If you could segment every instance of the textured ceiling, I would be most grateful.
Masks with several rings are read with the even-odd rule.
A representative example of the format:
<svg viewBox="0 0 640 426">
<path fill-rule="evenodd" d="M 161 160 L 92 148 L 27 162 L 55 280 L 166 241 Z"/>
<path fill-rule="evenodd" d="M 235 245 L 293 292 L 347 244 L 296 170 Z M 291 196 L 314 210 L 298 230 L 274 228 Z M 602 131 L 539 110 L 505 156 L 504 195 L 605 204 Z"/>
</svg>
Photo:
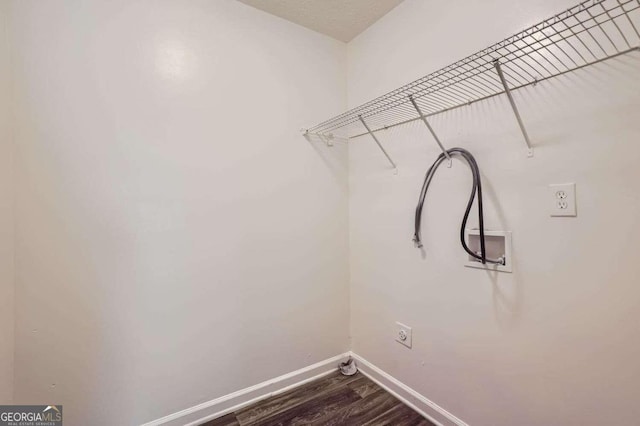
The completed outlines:
<svg viewBox="0 0 640 426">
<path fill-rule="evenodd" d="M 238 0 L 244 3 L 342 41 L 347 43 L 404 0 L 272 0 Z"/>
</svg>

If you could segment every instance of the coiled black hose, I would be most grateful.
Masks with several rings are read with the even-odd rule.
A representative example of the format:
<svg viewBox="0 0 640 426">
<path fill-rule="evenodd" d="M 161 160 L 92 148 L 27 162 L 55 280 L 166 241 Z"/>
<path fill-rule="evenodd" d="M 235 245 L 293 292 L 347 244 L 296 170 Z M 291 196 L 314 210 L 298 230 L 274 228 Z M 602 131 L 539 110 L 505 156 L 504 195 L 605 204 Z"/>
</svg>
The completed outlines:
<svg viewBox="0 0 640 426">
<path fill-rule="evenodd" d="M 461 148 L 452 148 L 446 151 L 451 156 L 457 155 L 465 159 L 471 169 L 473 180 L 472 190 L 463 218 L 460 231 L 460 240 L 463 248 L 472 257 L 481 261 L 481 263 L 504 264 L 504 259 L 496 260 L 487 259 L 486 255 L 483 212 L 482 189 L 480 173 L 479 168 L 472 154 L 466 150 Z M 428 170 L 426 174 L 415 213 L 415 226 L 414 241 L 417 247 L 422 247 L 420 232 L 422 211 L 427 191 L 429 187 L 436 170 L 446 158 L 445 154 L 441 153 L 433 164 Z M 478 199 L 478 208 L 481 254 L 479 255 L 470 250 L 465 240 L 465 230 L 468 218 L 477 193 Z"/>
</svg>

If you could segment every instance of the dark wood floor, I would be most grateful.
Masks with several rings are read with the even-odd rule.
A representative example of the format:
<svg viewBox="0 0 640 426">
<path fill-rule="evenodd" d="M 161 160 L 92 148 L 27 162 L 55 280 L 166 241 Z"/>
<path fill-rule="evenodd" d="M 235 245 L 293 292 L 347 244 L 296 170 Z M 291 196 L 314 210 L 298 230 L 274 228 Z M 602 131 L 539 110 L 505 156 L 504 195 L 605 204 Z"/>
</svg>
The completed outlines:
<svg viewBox="0 0 640 426">
<path fill-rule="evenodd" d="M 408 407 L 360 373 L 350 377 L 343 376 L 337 372 L 287 392 L 264 400 L 222 417 L 208 422 L 201 426 L 243 426 L 308 425 L 399 426 L 433 426 L 433 424 Z"/>
</svg>

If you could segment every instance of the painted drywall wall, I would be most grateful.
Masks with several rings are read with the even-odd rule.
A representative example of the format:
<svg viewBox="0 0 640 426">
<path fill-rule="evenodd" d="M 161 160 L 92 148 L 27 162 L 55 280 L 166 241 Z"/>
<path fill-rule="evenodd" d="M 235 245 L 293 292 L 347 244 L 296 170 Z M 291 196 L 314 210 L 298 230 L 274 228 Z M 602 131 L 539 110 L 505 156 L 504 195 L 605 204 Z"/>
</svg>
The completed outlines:
<svg viewBox="0 0 640 426">
<path fill-rule="evenodd" d="M 371 140 L 362 137 L 349 144 L 350 210 L 352 349 L 471 425 L 633 425 L 640 416 L 640 327 L 637 245 L 640 234 L 640 120 L 640 54 L 617 59 L 518 91 L 514 95 L 536 149 L 535 157 L 528 160 L 519 130 L 505 98 L 496 98 L 433 117 L 432 124 L 445 145 L 466 147 L 476 156 L 484 179 L 486 228 L 513 230 L 514 274 L 492 274 L 463 266 L 465 256 L 457 238 L 472 179 L 466 166 L 457 160 L 451 169 L 441 168 L 432 183 L 423 215 L 424 258 L 412 243 L 414 209 L 426 170 L 439 151 L 421 122 L 381 133 L 380 139 L 399 166 L 399 175 L 392 174 L 383 155 Z M 407 0 L 349 44 L 348 89 L 352 107 L 457 60 L 570 6 L 573 2 L 544 0 L 514 3 L 506 0 L 465 2 Z M 575 218 L 549 218 L 547 184 L 576 182 L 579 215 Z M 413 327 L 413 349 L 408 349 L 394 342 L 395 320 Z M 474 216 L 469 227 L 478 226 Z"/>
<path fill-rule="evenodd" d="M 80 1 L 48 2 L 21 0 L 11 3 L 13 59 L 15 93 L 16 185 L 16 401 L 20 403 L 62 403 L 68 425 L 141 424 L 345 352 L 348 348 L 348 276 L 347 151 L 343 144 L 327 151 L 301 137 L 299 128 L 346 107 L 346 45 L 234 1 Z"/>
<path fill-rule="evenodd" d="M 13 259 L 14 255 L 13 244 L 13 198 L 12 159 L 13 155 L 10 125 L 10 85 L 9 62 L 9 44 L 7 26 L 7 3 L 3 1 L 0 5 L 0 404 L 8 404 L 12 402 L 13 386 L 14 325 L 14 296 Z"/>
</svg>

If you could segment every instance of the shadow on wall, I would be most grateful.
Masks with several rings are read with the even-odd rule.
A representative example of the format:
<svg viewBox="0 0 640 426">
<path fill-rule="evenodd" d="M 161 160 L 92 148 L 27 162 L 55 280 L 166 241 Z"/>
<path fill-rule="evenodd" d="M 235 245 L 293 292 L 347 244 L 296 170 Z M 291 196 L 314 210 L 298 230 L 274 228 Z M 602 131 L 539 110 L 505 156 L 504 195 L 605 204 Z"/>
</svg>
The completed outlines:
<svg viewBox="0 0 640 426">
<path fill-rule="evenodd" d="M 486 273 L 492 285 L 493 293 L 493 306 L 496 322 L 502 330 L 512 329 L 519 323 L 521 315 L 522 297 L 522 289 L 519 278 L 515 275 L 513 280 L 505 286 L 500 285 L 500 278 L 501 272 L 487 270 Z M 509 294 L 506 290 L 511 290 Z"/>
<path fill-rule="evenodd" d="M 307 141 L 309 145 L 314 149 L 338 183 L 344 184 L 348 175 L 348 159 L 346 155 L 340 155 L 347 150 L 348 139 L 342 138 L 324 139 L 317 135 L 302 134 Z"/>
<path fill-rule="evenodd" d="M 512 277 L 506 285 L 502 286 L 500 282 L 500 276 L 504 274 L 503 272 L 487 270 L 485 271 L 491 283 L 493 292 L 493 308 L 497 324 L 504 330 L 510 329 L 516 326 L 519 322 L 521 316 L 522 298 L 522 286 L 519 277 L 519 271 L 517 263 L 517 256 L 514 256 L 513 263 L 513 268 Z M 485 202 L 489 201 L 500 225 L 503 230 L 508 228 L 506 215 L 502 206 L 500 203 L 495 190 L 490 180 L 482 174 L 483 192 Z M 517 252 L 514 248 L 513 253 Z"/>
</svg>

